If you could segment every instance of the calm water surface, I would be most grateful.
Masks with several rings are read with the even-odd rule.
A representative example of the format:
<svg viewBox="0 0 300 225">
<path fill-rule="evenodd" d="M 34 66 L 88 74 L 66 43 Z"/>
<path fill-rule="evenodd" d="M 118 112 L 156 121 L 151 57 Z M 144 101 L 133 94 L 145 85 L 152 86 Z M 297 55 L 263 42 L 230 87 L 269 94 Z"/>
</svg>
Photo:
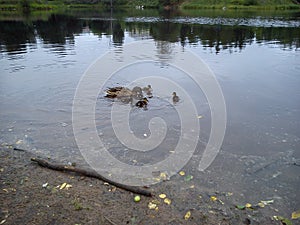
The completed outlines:
<svg viewBox="0 0 300 225">
<path fill-rule="evenodd" d="M 233 13 L 209 11 L 166 14 L 150 11 L 137 11 L 126 14 L 110 13 L 81 12 L 62 14 L 55 14 L 44 17 L 29 17 L 1 18 L 0 25 L 0 125 L 1 132 L 0 139 L 2 145 L 18 143 L 19 147 L 26 148 L 62 161 L 83 161 L 76 145 L 72 129 L 72 103 L 77 84 L 85 71 L 93 61 L 110 50 L 114 51 L 117 60 L 122 60 L 122 49 L 124 44 L 148 39 L 156 46 L 158 56 L 163 60 L 170 59 L 175 45 L 192 51 L 206 62 L 216 76 L 224 94 L 228 116 L 226 133 L 221 151 L 211 166 L 204 173 L 197 171 L 197 166 L 210 132 L 210 110 L 203 93 L 195 88 L 193 82 L 177 71 L 169 71 L 171 75 L 164 75 L 181 84 L 193 98 L 199 114 L 204 116 L 201 120 L 201 137 L 196 151 L 191 161 L 185 168 L 200 185 L 219 191 L 233 192 L 240 201 L 253 202 L 269 199 L 275 199 L 274 208 L 278 208 L 286 215 L 299 208 L 300 200 L 299 192 L 300 136 L 300 29 L 299 14 L 282 12 L 273 13 Z M 151 107 L 146 111 L 136 110 L 131 112 L 136 122 L 131 125 L 133 130 L 139 138 L 148 132 L 147 123 L 154 116 L 159 116 L 165 119 L 169 127 L 169 131 L 166 141 L 157 151 L 150 154 L 142 160 L 155 161 L 164 158 L 179 136 L 180 124 L 178 116 L 173 113 L 173 106 L 154 98 Z M 138 156 L 118 143 L 109 124 L 111 102 L 99 95 L 96 117 L 98 132 L 114 156 L 129 163 Z M 139 77 L 135 69 L 129 67 L 126 71 L 113 77 L 106 85 L 127 84 L 131 79 Z M 154 73 L 169 70 L 163 67 Z M 146 70 L 152 70 L 151 65 L 145 65 Z"/>
</svg>

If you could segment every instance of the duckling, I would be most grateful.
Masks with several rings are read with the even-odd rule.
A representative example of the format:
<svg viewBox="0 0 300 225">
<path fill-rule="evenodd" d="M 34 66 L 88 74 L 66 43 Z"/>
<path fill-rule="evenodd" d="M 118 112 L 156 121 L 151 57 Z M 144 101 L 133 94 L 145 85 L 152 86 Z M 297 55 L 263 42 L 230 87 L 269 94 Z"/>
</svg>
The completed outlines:
<svg viewBox="0 0 300 225">
<path fill-rule="evenodd" d="M 180 99 L 177 95 L 176 92 L 173 92 L 172 94 L 173 96 L 172 101 L 173 99 L 173 103 L 178 103 Z"/>
<path fill-rule="evenodd" d="M 137 107 L 144 108 L 148 105 L 148 99 L 147 98 L 143 98 L 143 99 L 139 101 L 135 104 Z"/>
<path fill-rule="evenodd" d="M 138 100 L 141 100 L 143 98 L 142 89 L 142 88 L 137 86 L 133 88 L 132 91 L 132 97 Z"/>
<path fill-rule="evenodd" d="M 152 98 L 153 97 L 152 93 L 153 89 L 152 89 L 151 85 L 147 85 L 149 86 L 143 88 L 143 90 L 149 98 Z"/>
<path fill-rule="evenodd" d="M 152 88 L 151 85 L 147 85 L 147 87 L 144 87 L 143 90 L 144 92 L 148 92 L 148 91 L 152 92 Z"/>
</svg>

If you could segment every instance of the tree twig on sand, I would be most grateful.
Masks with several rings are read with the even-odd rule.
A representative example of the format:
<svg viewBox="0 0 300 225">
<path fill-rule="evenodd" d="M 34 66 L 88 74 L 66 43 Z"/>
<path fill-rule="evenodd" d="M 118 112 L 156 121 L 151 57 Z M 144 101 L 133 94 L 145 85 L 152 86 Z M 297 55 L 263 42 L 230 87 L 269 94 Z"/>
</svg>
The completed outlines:
<svg viewBox="0 0 300 225">
<path fill-rule="evenodd" d="M 14 147 L 16 148 L 13 148 L 13 150 L 17 151 L 26 152 L 26 150 L 18 148 Z"/>
<path fill-rule="evenodd" d="M 115 225 L 117 224 L 115 223 L 105 216 L 103 216 L 110 224 Z"/>
<path fill-rule="evenodd" d="M 45 160 L 36 158 L 31 158 L 31 161 L 38 163 L 40 166 L 48 168 L 54 170 L 68 172 L 73 172 L 84 176 L 96 178 L 122 189 L 138 194 L 146 196 L 152 196 L 151 192 L 137 187 L 125 185 L 111 180 L 95 172 L 96 171 L 82 169 L 64 165 L 60 164 L 55 164 Z"/>
</svg>

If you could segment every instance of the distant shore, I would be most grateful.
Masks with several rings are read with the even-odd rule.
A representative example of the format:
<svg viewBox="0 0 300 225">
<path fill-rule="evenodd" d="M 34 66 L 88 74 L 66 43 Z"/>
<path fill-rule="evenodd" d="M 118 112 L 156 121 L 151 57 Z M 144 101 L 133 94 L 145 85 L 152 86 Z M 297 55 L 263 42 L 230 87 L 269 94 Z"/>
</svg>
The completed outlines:
<svg viewBox="0 0 300 225">
<path fill-rule="evenodd" d="M 205 9 L 228 10 L 300 10 L 300 4 L 295 1 L 290 0 L 286 0 L 279 2 L 275 1 L 268 1 L 263 3 L 259 0 L 215 0 L 208 1 L 198 0 L 192 0 L 180 2 L 176 4 L 166 4 L 164 5 L 160 4 L 158 0 L 154 0 L 142 2 L 139 0 L 132 0 L 122 4 L 112 4 L 112 7 L 116 9 L 159 9 L 163 10 L 184 9 Z M 106 2 L 106 4 L 100 3 L 88 4 L 90 3 L 77 3 L 67 4 L 62 1 L 56 1 L 49 3 L 27 2 L 26 4 L 22 4 L 18 1 L 10 1 L 0 0 L 0 12 L 7 11 L 17 11 L 21 12 L 38 11 L 53 11 L 65 9 L 104 9 L 111 8 L 110 2 Z"/>
</svg>

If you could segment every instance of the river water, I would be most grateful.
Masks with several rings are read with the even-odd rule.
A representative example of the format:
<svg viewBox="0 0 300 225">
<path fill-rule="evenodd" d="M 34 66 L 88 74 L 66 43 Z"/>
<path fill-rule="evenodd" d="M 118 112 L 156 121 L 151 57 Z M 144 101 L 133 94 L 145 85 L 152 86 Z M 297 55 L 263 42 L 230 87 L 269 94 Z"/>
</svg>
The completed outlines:
<svg viewBox="0 0 300 225">
<path fill-rule="evenodd" d="M 139 74 L 152 74 L 171 79 L 185 89 L 196 105 L 201 128 L 199 141 L 194 154 L 184 170 L 193 175 L 196 183 L 215 190 L 236 193 L 241 201 L 254 202 L 274 199 L 275 205 L 284 215 L 288 215 L 299 207 L 300 199 L 299 193 L 300 179 L 299 173 L 300 155 L 300 28 L 299 13 L 289 12 L 264 12 L 192 11 L 171 13 L 143 10 L 137 10 L 128 12 L 85 12 L 79 11 L 50 14 L 19 16 L 2 16 L 0 23 L 0 140 L 2 145 L 14 145 L 57 160 L 67 162 L 81 162 L 82 158 L 75 141 L 72 126 L 72 106 L 77 86 L 84 73 L 95 60 L 109 51 L 114 52 L 115 61 L 123 61 L 125 44 L 146 40 L 154 46 L 162 62 L 159 66 L 145 64 L 138 67 L 128 67 L 108 80 L 105 87 L 121 85 L 128 85 L 128 82 L 139 78 Z M 131 116 L 133 133 L 140 138 L 145 138 L 149 135 L 148 122 L 154 115 L 163 118 L 168 125 L 166 141 L 154 151 L 145 156 L 138 156 L 135 151 L 131 151 L 115 138 L 110 121 L 110 111 L 113 102 L 104 98 L 101 92 L 97 101 L 96 114 L 95 118 L 99 135 L 113 156 L 127 163 L 153 163 L 167 157 L 170 150 L 175 148 L 180 132 L 180 119 L 174 110 L 174 106 L 168 102 L 168 96 L 159 96 L 155 91 L 155 84 L 152 84 L 154 96 L 149 102 L 148 110 L 132 109 Z M 224 98 L 227 112 L 226 133 L 219 153 L 214 161 L 204 172 L 200 172 L 197 167 L 211 130 L 211 111 L 204 93 L 198 90 L 194 83 L 181 72 L 162 63 L 174 56 L 174 49 L 179 47 L 183 51 L 191 51 L 209 67 L 220 85 Z"/>
</svg>

